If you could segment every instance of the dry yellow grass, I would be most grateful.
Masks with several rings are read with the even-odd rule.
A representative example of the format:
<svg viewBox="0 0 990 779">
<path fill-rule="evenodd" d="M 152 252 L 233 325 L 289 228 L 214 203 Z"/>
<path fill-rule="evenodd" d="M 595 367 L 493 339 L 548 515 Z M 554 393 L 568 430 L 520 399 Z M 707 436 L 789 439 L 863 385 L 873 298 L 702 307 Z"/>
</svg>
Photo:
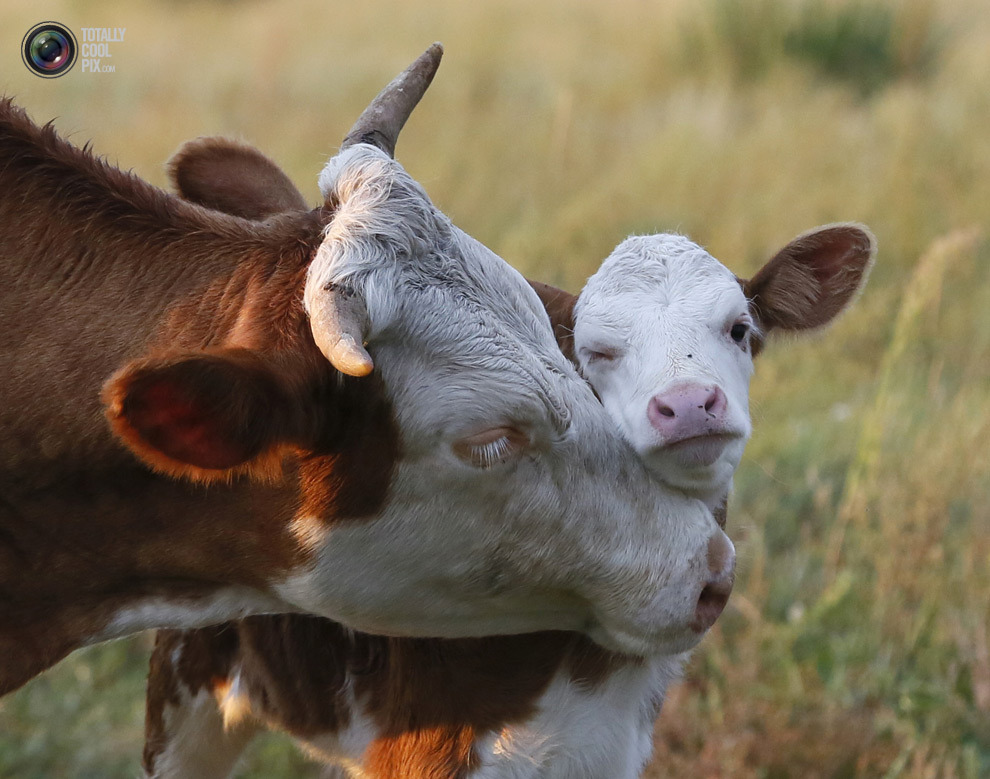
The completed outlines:
<svg viewBox="0 0 990 779">
<path fill-rule="evenodd" d="M 870 224 L 880 239 L 878 264 L 866 292 L 852 311 L 825 335 L 774 345 L 760 361 L 752 393 L 756 432 L 739 474 L 729 521 L 741 555 L 738 592 L 660 717 L 653 777 L 974 777 L 990 775 L 990 269 L 987 231 L 990 212 L 990 8 L 981 0 L 901 0 L 884 4 L 896 15 L 898 57 L 913 61 L 931 29 L 943 36 L 938 59 L 925 71 L 893 79 L 868 94 L 785 55 L 770 35 L 804 1 L 634 0 L 328 2 L 63 2 L 0 9 L 0 85 L 41 122 L 56 117 L 57 128 L 161 186 L 163 162 L 182 141 L 199 134 L 226 133 L 245 138 L 271 153 L 315 202 L 317 172 L 370 95 L 433 40 L 443 40 L 448 54 L 433 87 L 402 137 L 398 156 L 457 223 L 532 276 L 576 290 L 613 246 L 629 233 L 673 229 L 689 234 L 743 275 L 795 234 L 817 224 L 852 218 Z M 0 777 L 133 776 L 139 753 L 145 638 L 80 653 L 0 705 Z M 19 38 L 44 16 L 71 26 L 126 26 L 126 40 L 112 49 L 116 73 L 37 80 L 18 61 Z M 243 776 L 315 776 L 317 772 L 276 737 L 253 748 Z M 834 13 L 850 0 L 822 0 Z"/>
</svg>

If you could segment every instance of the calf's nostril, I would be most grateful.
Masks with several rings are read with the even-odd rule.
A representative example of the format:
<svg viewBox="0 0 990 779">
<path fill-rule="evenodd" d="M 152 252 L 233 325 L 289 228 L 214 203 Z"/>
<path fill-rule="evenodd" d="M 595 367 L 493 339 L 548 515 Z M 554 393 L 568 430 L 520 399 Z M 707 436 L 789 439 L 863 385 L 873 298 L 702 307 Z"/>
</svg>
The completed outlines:
<svg viewBox="0 0 990 779">
<path fill-rule="evenodd" d="M 667 426 L 667 420 L 674 420 L 677 416 L 675 409 L 667 402 L 659 396 L 654 396 L 649 402 L 647 412 L 647 416 L 655 426 Z"/>
<path fill-rule="evenodd" d="M 723 411 L 727 403 L 724 393 L 719 386 L 715 386 L 709 394 L 705 402 L 704 410 L 711 415 L 717 415 Z"/>
</svg>

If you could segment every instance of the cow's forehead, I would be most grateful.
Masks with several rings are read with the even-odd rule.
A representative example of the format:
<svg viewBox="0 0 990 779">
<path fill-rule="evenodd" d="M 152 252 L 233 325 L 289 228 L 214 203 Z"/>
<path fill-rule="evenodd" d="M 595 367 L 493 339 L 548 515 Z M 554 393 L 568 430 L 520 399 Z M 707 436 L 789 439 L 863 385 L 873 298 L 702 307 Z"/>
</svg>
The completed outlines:
<svg viewBox="0 0 990 779">
<path fill-rule="evenodd" d="M 418 263 L 399 269 L 399 288 L 403 304 L 401 313 L 379 323 L 385 325 L 382 337 L 415 335 L 414 351 L 426 357 L 430 364 L 421 366 L 424 375 L 436 371 L 449 375 L 450 381 L 440 381 L 434 388 L 437 409 L 461 409 L 459 423 L 469 423 L 473 408 L 479 420 L 498 413 L 505 417 L 546 418 L 559 433 L 568 427 L 571 413 L 568 386 L 578 378 L 557 347 L 548 318 L 534 291 L 522 276 L 480 243 L 455 229 L 452 243 L 445 248 L 445 255 L 424 267 Z M 455 420 L 437 418 L 438 427 Z"/>
<path fill-rule="evenodd" d="M 425 191 L 400 165 L 369 146 L 357 145 L 334 157 L 321 174 L 320 185 L 327 199 L 339 204 L 315 263 L 327 280 L 365 290 L 368 295 L 387 302 L 397 310 L 379 312 L 382 318 L 397 314 L 409 314 L 398 310 L 409 300 L 428 303 L 431 296 L 455 304 L 453 313 L 477 316 L 476 308 L 505 322 L 524 326 L 552 343 L 547 316 L 534 292 L 520 275 L 486 247 L 452 225 L 448 218 L 433 205 Z"/>
<path fill-rule="evenodd" d="M 514 335 L 527 341 L 530 345 L 545 348 L 549 354 L 558 355 L 547 314 L 534 290 L 519 273 L 484 245 L 454 227 L 454 240 L 445 259 L 460 269 L 459 278 L 460 286 L 452 291 L 464 312 L 468 317 L 489 316 L 489 326 L 504 331 L 507 326 Z"/>
<path fill-rule="evenodd" d="M 722 264 L 701 247 L 682 236 L 673 234 L 632 237 L 621 243 L 588 281 L 579 299 L 576 310 L 577 322 L 626 323 L 631 324 L 648 312 L 666 311 L 705 320 L 712 316 L 720 316 L 723 309 L 743 306 L 745 300 L 735 276 Z"/>
<path fill-rule="evenodd" d="M 429 364 L 417 366 L 423 376 L 450 368 L 451 377 L 474 379 L 478 393 L 495 386 L 489 379 L 498 378 L 506 402 L 534 402 L 547 408 L 555 427 L 567 427 L 566 383 L 573 371 L 557 348 L 546 313 L 533 290 L 515 270 L 479 242 L 457 229 L 399 164 L 371 148 L 358 145 L 335 157 L 319 180 L 326 196 L 340 204 L 310 274 L 318 273 L 320 287 L 329 282 L 351 288 L 362 296 L 370 318 L 369 344 L 400 343 L 403 349 L 393 361 L 408 363 L 427 360 Z"/>
</svg>

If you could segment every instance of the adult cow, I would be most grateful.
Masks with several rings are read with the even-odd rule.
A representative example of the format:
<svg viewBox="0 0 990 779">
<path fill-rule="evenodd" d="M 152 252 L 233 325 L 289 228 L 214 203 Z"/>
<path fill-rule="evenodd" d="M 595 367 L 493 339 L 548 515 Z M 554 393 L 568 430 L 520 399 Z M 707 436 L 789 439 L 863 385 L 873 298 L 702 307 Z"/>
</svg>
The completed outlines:
<svg viewBox="0 0 990 779">
<path fill-rule="evenodd" d="M 341 767 L 341 774 L 372 777 L 514 777 L 518 779 L 564 779 L 639 776 L 651 753 L 653 724 L 668 687 L 686 657 L 683 653 L 624 656 L 596 647 L 581 635 L 559 631 L 464 640 L 402 639 L 356 633 L 328 620 L 296 615 L 269 615 L 214 628 L 159 633 L 149 675 L 144 765 L 147 775 L 161 779 L 227 776 L 246 743 L 264 726 L 286 730 L 313 755 Z M 864 283 L 876 250 L 872 235 L 859 224 L 837 224 L 811 230 L 788 244 L 751 280 L 743 283 L 699 246 L 678 235 L 639 236 L 623 241 L 589 281 L 580 297 L 536 283 L 566 352 L 573 355 L 614 419 L 659 480 L 675 494 L 696 496 L 721 509 L 749 432 L 748 385 L 754 357 L 771 331 L 801 331 L 827 324 L 848 305 Z M 207 138 L 188 143 L 169 164 L 173 184 L 184 197 L 219 208 L 237 208 L 260 219 L 305 202 L 288 178 L 259 151 L 239 143 Z M 714 622 L 729 590 L 711 587 L 708 619 Z M 711 557 L 709 565 L 731 584 L 731 560 Z"/>
<path fill-rule="evenodd" d="M 710 578 L 706 556 L 730 546 L 705 506 L 696 500 L 673 500 L 656 486 L 588 388 L 557 348 L 539 300 L 522 278 L 491 252 L 451 225 L 392 157 L 397 133 L 434 75 L 441 49 L 434 45 L 371 104 L 321 178 L 325 199 L 321 208 L 254 222 L 185 203 L 61 140 L 50 126 L 40 128 L 7 99 L 0 104 L 0 387 L 0 693 L 12 690 L 77 647 L 151 627 L 191 627 L 267 612 L 308 611 L 373 633 L 460 636 L 556 628 L 575 630 L 617 650 L 644 652 L 684 649 L 696 643 L 699 599 Z"/>
</svg>

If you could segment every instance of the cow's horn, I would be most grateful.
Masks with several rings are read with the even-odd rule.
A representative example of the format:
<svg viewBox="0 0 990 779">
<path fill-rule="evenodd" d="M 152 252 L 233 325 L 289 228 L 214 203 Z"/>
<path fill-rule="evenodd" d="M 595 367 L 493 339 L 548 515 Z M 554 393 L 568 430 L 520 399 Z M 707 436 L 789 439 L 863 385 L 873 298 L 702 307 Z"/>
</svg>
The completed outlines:
<svg viewBox="0 0 990 779">
<path fill-rule="evenodd" d="M 396 142 L 400 131 L 432 81 L 441 60 L 443 49 L 441 43 L 434 43 L 420 57 L 383 89 L 361 115 L 343 141 L 341 148 L 345 149 L 357 143 L 371 144 L 385 151 L 390 157 L 394 157 Z"/>
<path fill-rule="evenodd" d="M 308 296 L 307 304 L 312 334 L 319 349 L 335 368 L 345 374 L 358 377 L 368 375 L 373 370 L 373 361 L 362 344 L 368 328 L 368 317 L 363 303 L 357 295 L 338 285 L 326 285 L 318 295 Z"/>
</svg>

